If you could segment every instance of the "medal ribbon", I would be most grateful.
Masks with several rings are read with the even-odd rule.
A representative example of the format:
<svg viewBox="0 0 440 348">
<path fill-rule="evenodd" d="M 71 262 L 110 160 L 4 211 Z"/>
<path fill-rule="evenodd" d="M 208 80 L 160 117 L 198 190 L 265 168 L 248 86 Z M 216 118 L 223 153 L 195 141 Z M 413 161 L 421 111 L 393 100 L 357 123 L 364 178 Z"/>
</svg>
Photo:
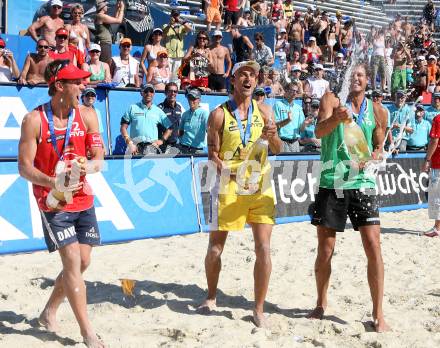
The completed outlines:
<svg viewBox="0 0 440 348">
<path fill-rule="evenodd" d="M 57 142 L 54 125 L 52 107 L 51 109 L 51 104 L 50 102 L 46 104 L 46 115 L 47 115 L 50 134 L 51 140 L 52 145 L 60 160 L 63 160 L 64 152 L 64 150 L 70 139 L 70 131 L 72 126 L 73 120 L 73 108 L 70 112 L 68 118 L 68 122 L 65 135 L 64 138 L 64 143 L 60 154 L 59 150 L 58 152 Z"/>
<path fill-rule="evenodd" d="M 230 107 L 235 118 L 237 122 L 243 147 L 246 147 L 247 143 L 248 143 L 251 136 L 251 128 L 253 109 L 252 100 L 248 110 L 247 123 L 245 132 L 243 129 L 242 121 L 240 115 L 238 111 L 237 105 L 234 100 L 230 100 L 229 103 Z"/>
<path fill-rule="evenodd" d="M 356 119 L 356 123 L 360 126 L 362 126 L 365 112 L 367 107 L 367 99 L 365 96 L 361 105 L 359 113 Z M 347 108 L 353 113 L 351 102 L 349 103 L 347 103 Z"/>
</svg>

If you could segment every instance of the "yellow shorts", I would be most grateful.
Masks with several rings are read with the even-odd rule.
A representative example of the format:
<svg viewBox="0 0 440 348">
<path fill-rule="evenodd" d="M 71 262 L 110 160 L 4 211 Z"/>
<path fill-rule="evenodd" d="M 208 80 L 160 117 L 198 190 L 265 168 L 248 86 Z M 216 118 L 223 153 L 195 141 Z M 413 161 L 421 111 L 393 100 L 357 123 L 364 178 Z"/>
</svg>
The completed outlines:
<svg viewBox="0 0 440 348">
<path fill-rule="evenodd" d="M 209 225 L 209 231 L 236 231 L 243 230 L 246 223 L 275 224 L 275 205 L 273 196 L 260 194 L 248 195 L 239 195 L 211 194 Z"/>
</svg>

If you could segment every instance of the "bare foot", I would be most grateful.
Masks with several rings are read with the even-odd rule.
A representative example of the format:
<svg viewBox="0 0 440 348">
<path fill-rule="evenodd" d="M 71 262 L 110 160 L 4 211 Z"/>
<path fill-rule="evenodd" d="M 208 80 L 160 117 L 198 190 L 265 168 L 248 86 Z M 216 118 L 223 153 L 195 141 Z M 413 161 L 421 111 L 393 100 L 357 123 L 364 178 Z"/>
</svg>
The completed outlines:
<svg viewBox="0 0 440 348">
<path fill-rule="evenodd" d="M 214 299 L 206 299 L 201 305 L 196 308 L 196 311 L 197 313 L 206 315 L 209 314 L 216 309 L 216 300 Z"/>
<path fill-rule="evenodd" d="M 255 325 L 259 328 L 269 328 L 269 324 L 267 320 L 267 317 L 261 312 L 257 312 L 254 308 L 253 313 L 253 317 Z"/>
<path fill-rule="evenodd" d="M 310 319 L 315 319 L 322 320 L 323 318 L 324 312 L 324 308 L 321 306 L 317 306 L 311 313 L 307 315 L 307 318 Z"/>
<path fill-rule="evenodd" d="M 384 318 L 379 318 L 381 319 L 375 319 L 373 323 L 375 330 L 377 333 L 381 333 L 385 332 L 392 331 L 390 326 L 385 322 Z"/>
<path fill-rule="evenodd" d="M 89 348 L 106 348 L 105 344 L 104 344 L 96 334 L 94 334 L 92 335 L 83 337 L 84 344 Z"/>
<path fill-rule="evenodd" d="M 48 310 L 45 309 L 40 315 L 38 319 L 38 323 L 48 331 L 56 333 L 59 329 L 58 323 L 56 321 L 55 315 L 50 315 Z"/>
</svg>

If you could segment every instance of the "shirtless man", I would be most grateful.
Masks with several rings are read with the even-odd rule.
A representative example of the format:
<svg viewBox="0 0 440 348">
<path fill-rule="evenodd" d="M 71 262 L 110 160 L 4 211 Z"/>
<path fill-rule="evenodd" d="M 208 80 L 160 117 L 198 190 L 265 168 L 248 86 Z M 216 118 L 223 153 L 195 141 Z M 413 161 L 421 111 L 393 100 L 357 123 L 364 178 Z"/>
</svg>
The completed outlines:
<svg viewBox="0 0 440 348">
<path fill-rule="evenodd" d="M 269 15 L 269 10 L 268 6 L 265 1 L 261 0 L 256 1 L 251 7 L 257 14 L 256 23 L 254 23 L 258 26 L 265 25 L 269 24 L 268 13 Z"/>
<path fill-rule="evenodd" d="M 291 58 L 293 56 L 293 52 L 297 51 L 295 52 L 301 53 L 301 50 L 304 44 L 304 26 L 302 22 L 301 21 L 301 14 L 299 11 L 295 11 L 294 19 L 291 23 L 288 31 L 288 35 L 290 43 L 290 51 L 289 53 Z"/>
<path fill-rule="evenodd" d="M 331 260 L 334 253 L 336 238 L 336 232 L 344 232 L 348 215 L 355 231 L 359 230 L 368 263 L 367 277 L 373 304 L 372 313 L 374 329 L 378 332 L 384 332 L 390 329 L 385 320 L 382 306 L 384 290 L 384 268 L 380 243 L 380 223 L 377 199 L 375 193 L 375 179 L 365 173 L 361 168 L 357 173 L 353 173 L 351 157 L 344 143 L 343 132 L 344 122 L 349 121 L 353 116 L 359 122 L 369 147 L 373 154 L 373 158 L 379 159 L 383 151 L 384 136 L 387 125 L 387 116 L 383 109 L 366 98 L 365 93 L 369 74 L 367 65 L 359 62 L 353 69 L 349 96 L 347 106 L 341 105 L 339 99 L 330 92 L 326 93 L 321 100 L 315 132 L 317 138 L 322 139 L 321 156 L 322 164 L 326 169 L 321 172 L 318 192 L 315 199 L 315 205 L 311 223 L 317 227 L 318 243 L 318 249 L 315 265 L 315 272 L 317 292 L 317 300 L 315 309 L 309 315 L 309 319 L 322 319 L 328 303 L 327 294 L 331 271 Z"/>
<path fill-rule="evenodd" d="M 252 102 L 252 95 L 257 83 L 257 78 L 260 67 L 255 61 L 244 61 L 234 65 L 232 70 L 231 83 L 234 87 L 231 99 L 212 111 L 208 121 L 208 154 L 210 161 L 217 167 L 217 172 L 220 177 L 218 191 L 213 188 L 211 198 L 211 214 L 209 242 L 205 262 L 205 267 L 208 286 L 208 293 L 206 299 L 198 309 L 199 313 L 209 313 L 215 309 L 217 288 L 221 266 L 221 256 L 229 231 L 242 230 L 247 222 L 251 227 L 254 238 L 256 259 L 254 270 L 254 281 L 255 303 L 253 314 L 254 320 L 257 327 L 268 327 L 263 310 L 264 303 L 268 288 L 271 270 L 270 241 L 274 219 L 275 210 L 273 194 L 270 182 L 270 165 L 265 157 L 261 155 L 260 166 L 261 174 L 257 177 L 258 182 L 253 195 L 244 195 L 240 190 L 246 186 L 240 185 L 236 177 L 238 167 L 247 160 L 248 146 L 259 138 L 267 139 L 269 148 L 274 155 L 281 151 L 282 143 L 277 134 L 277 130 L 271 109 L 268 105 Z M 240 131 L 241 125 L 251 121 L 251 125 L 245 133 Z"/>
<path fill-rule="evenodd" d="M 39 38 L 36 31 L 41 30 L 41 37 L 45 39 L 51 47 L 55 47 L 56 44 L 55 39 L 55 34 L 58 29 L 64 26 L 64 21 L 60 17 L 62 10 L 63 5 L 61 0 L 51 0 L 50 5 L 50 15 L 41 17 L 28 28 L 28 31 L 31 37 L 37 42 Z"/>
<path fill-rule="evenodd" d="M 211 65 L 210 74 L 208 77 L 208 86 L 211 91 L 222 92 L 226 92 L 226 79 L 229 75 L 232 63 L 229 51 L 227 47 L 221 45 L 222 35 L 222 31 L 215 31 L 213 35 L 213 42 L 210 47 L 212 62 L 211 60 Z M 225 60 L 227 65 L 225 72 Z"/>
<path fill-rule="evenodd" d="M 45 39 L 41 39 L 37 41 L 37 53 L 30 53 L 26 58 L 23 69 L 18 82 L 24 85 L 28 84 L 31 85 L 41 84 L 45 84 L 44 73 L 46 67 L 53 59 L 49 57 L 48 52 L 49 47 L 48 43 Z"/>
</svg>

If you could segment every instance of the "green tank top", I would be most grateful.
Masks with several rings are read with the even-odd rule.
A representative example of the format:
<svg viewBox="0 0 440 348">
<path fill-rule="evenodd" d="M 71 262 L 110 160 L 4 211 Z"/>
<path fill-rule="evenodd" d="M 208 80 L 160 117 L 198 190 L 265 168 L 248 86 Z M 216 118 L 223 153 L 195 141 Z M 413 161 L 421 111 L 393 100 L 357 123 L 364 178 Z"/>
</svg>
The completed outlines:
<svg viewBox="0 0 440 348">
<path fill-rule="evenodd" d="M 96 74 L 94 74 L 91 67 L 89 65 L 89 72 L 91 73 L 90 80 L 91 81 L 103 81 L 105 78 L 105 71 L 104 66 L 102 62 L 100 62 L 100 69 L 98 73 Z"/>
<path fill-rule="evenodd" d="M 344 141 L 344 126 L 341 122 L 331 133 L 323 137 L 321 141 L 321 164 L 320 187 L 334 189 L 350 189 L 375 188 L 375 178 L 365 174 L 363 170 L 357 171 L 351 169 L 350 162 L 351 158 Z M 367 99 L 367 110 L 365 114 L 361 128 L 366 138 L 370 151 L 373 151 L 372 136 L 376 125 L 374 115 L 373 105 L 371 101 Z M 358 115 L 353 113 L 353 117 L 357 119 Z"/>
</svg>

